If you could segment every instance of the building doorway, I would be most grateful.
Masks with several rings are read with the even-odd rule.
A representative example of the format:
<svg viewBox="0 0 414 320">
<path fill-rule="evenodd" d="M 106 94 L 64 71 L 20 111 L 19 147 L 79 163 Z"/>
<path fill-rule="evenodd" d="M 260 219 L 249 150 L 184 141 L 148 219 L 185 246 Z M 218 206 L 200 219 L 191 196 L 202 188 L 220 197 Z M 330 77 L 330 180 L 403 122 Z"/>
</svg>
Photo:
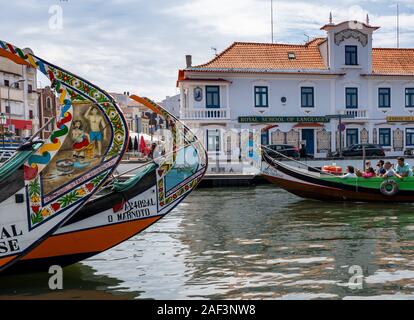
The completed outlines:
<svg viewBox="0 0 414 320">
<path fill-rule="evenodd" d="M 269 131 L 267 130 L 262 130 L 261 133 L 261 145 L 269 145 Z"/>
<path fill-rule="evenodd" d="M 302 141 L 305 141 L 305 145 L 306 153 L 312 155 L 314 154 L 314 146 L 315 148 L 314 139 L 314 129 L 302 129 Z"/>
</svg>

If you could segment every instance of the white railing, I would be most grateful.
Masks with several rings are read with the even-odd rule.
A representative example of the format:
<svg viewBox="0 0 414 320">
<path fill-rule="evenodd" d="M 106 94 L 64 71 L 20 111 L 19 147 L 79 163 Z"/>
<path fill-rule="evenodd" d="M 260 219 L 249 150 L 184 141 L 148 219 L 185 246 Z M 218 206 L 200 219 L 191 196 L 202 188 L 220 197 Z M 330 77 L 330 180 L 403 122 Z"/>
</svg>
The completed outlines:
<svg viewBox="0 0 414 320">
<path fill-rule="evenodd" d="M 215 119 L 215 120 L 220 119 L 225 120 L 230 119 L 230 109 L 228 108 L 198 108 L 194 109 L 181 109 L 180 112 L 180 119 L 206 120 Z"/>
<path fill-rule="evenodd" d="M 368 112 L 367 110 L 357 109 L 344 109 L 346 110 L 341 110 L 341 112 L 339 113 L 346 115 L 350 115 L 355 117 L 355 119 L 364 119 L 368 118 Z"/>
</svg>

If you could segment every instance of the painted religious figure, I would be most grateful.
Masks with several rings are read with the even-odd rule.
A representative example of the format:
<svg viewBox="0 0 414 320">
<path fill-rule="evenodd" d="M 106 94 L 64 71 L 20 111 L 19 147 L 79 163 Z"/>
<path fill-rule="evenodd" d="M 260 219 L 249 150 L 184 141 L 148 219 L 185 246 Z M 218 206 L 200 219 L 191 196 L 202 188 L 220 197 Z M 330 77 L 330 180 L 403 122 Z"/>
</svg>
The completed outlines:
<svg viewBox="0 0 414 320">
<path fill-rule="evenodd" d="M 102 154 L 102 144 L 103 138 L 106 133 L 106 126 L 104 118 L 99 111 L 96 106 L 91 106 L 87 111 L 83 117 L 88 120 L 90 130 L 89 134 L 90 142 L 94 145 L 97 150 L 97 153 L 95 153 L 95 157 L 100 157 Z"/>
<path fill-rule="evenodd" d="M 88 147 L 90 143 L 89 135 L 84 131 L 82 121 L 78 120 L 77 119 L 74 123 L 74 127 L 72 131 L 72 135 L 73 145 L 72 144 L 73 152 L 73 156 L 75 159 L 78 158 L 84 159 L 85 157 L 85 151 Z"/>
</svg>

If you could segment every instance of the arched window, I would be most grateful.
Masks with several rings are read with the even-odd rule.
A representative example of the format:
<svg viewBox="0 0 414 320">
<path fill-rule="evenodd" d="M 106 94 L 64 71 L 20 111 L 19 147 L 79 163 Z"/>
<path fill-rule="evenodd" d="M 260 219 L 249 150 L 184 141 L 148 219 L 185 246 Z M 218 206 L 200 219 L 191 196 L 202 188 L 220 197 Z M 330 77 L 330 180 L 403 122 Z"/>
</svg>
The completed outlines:
<svg viewBox="0 0 414 320">
<path fill-rule="evenodd" d="M 48 97 L 46 99 L 46 108 L 50 110 L 51 108 L 51 99 L 52 98 Z"/>
</svg>

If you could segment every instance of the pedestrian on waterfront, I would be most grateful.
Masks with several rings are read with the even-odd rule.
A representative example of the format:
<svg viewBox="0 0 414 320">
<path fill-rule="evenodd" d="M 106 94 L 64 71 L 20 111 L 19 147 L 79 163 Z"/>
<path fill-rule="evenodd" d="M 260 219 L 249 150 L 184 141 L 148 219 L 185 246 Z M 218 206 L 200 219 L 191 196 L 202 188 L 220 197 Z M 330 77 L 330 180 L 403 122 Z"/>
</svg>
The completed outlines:
<svg viewBox="0 0 414 320">
<path fill-rule="evenodd" d="M 413 172 L 412 172 L 409 164 L 404 161 L 406 160 L 402 157 L 399 157 L 397 160 L 397 165 L 395 170 L 397 174 L 401 175 L 403 177 L 413 176 Z"/>
<path fill-rule="evenodd" d="M 346 170 L 347 172 L 346 174 L 341 177 L 343 178 L 355 178 L 358 176 L 355 173 L 355 168 L 352 166 L 347 166 Z"/>
<path fill-rule="evenodd" d="M 385 175 L 384 173 L 381 177 L 385 178 L 394 177 L 394 176 L 400 179 L 403 179 L 403 177 L 399 174 L 392 168 L 392 164 L 388 161 L 384 163 L 384 169 L 386 170 Z"/>
<path fill-rule="evenodd" d="M 299 151 L 300 158 L 306 158 L 307 156 L 307 154 L 305 144 L 301 144 L 301 147 Z"/>
<path fill-rule="evenodd" d="M 156 143 L 152 143 L 149 151 L 148 156 L 150 159 L 154 159 L 155 153 L 154 155 L 155 151 L 156 147 L 157 147 Z"/>
<path fill-rule="evenodd" d="M 381 176 L 386 173 L 386 171 L 384 167 L 384 161 L 382 160 L 378 160 L 377 164 L 376 165 L 378 168 L 376 172 L 377 175 L 380 176 Z"/>
</svg>

